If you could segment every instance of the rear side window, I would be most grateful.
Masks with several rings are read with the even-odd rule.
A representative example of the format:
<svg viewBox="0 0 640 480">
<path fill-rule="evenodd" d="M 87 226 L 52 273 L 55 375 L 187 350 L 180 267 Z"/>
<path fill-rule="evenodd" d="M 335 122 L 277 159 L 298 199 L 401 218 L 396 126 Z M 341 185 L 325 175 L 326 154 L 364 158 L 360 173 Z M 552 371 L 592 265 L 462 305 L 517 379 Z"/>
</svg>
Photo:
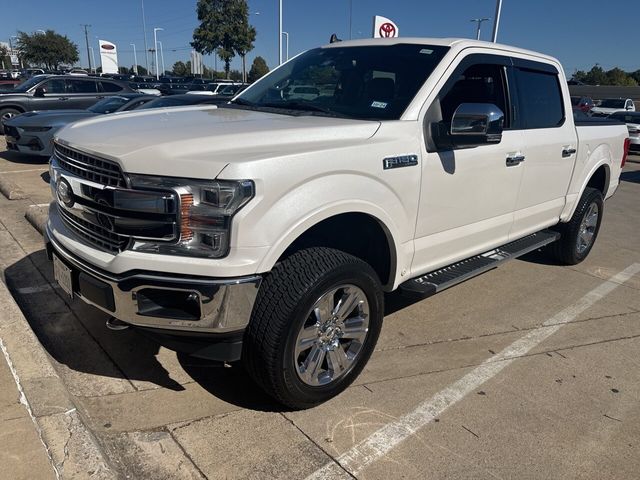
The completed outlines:
<svg viewBox="0 0 640 480">
<path fill-rule="evenodd" d="M 122 91 L 123 87 L 119 85 L 114 83 L 102 81 L 101 83 L 102 89 L 103 92 L 112 93 L 118 92 Z"/>
<path fill-rule="evenodd" d="M 560 86 L 557 74 L 521 68 L 515 68 L 519 95 L 519 103 L 521 110 L 521 116 L 526 129 L 553 128 L 562 125 L 564 121 L 564 111 Z"/>
<path fill-rule="evenodd" d="M 67 80 L 68 84 L 68 93 L 97 93 L 96 81 L 92 80 L 70 79 Z"/>
</svg>

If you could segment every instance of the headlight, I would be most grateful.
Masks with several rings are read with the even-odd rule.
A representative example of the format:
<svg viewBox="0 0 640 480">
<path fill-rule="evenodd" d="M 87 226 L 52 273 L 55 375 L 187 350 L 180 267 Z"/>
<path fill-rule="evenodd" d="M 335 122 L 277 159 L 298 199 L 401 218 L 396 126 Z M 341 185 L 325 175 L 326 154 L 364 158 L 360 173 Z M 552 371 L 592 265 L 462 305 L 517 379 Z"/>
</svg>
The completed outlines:
<svg viewBox="0 0 640 480">
<path fill-rule="evenodd" d="M 28 126 L 26 127 L 19 127 L 25 132 L 45 132 L 51 130 L 52 127 L 38 127 Z"/>
<path fill-rule="evenodd" d="M 212 258 L 220 258 L 228 254 L 230 238 L 231 219 L 255 194 L 254 184 L 251 180 L 233 181 L 220 180 L 210 181 L 130 174 L 129 178 L 134 189 L 170 189 L 175 191 L 180 197 L 179 218 L 179 239 L 177 243 L 168 243 L 141 241 L 136 241 L 133 246 L 134 251 Z"/>
</svg>

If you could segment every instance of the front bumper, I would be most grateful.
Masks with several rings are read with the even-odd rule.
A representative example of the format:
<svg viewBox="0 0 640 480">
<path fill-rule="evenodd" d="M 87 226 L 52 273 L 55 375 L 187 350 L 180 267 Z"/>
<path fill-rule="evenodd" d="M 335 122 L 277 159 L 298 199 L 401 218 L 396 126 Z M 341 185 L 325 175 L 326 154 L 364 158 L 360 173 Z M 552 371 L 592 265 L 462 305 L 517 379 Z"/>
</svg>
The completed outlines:
<svg viewBox="0 0 640 480">
<path fill-rule="evenodd" d="M 50 157 L 53 151 L 52 144 L 52 132 L 43 132 L 38 134 L 30 133 L 26 134 L 24 133 L 20 134 L 17 128 L 4 125 L 5 133 L 5 138 L 8 150 L 31 155 L 45 156 Z"/>
<path fill-rule="evenodd" d="M 58 243 L 47 225 L 45 236 L 47 254 L 51 260 L 54 254 L 65 266 L 71 269 L 71 282 L 75 296 L 126 323 L 163 332 L 167 334 L 178 333 L 209 334 L 209 341 L 214 341 L 217 334 L 226 336 L 243 331 L 249 321 L 262 276 L 254 276 L 225 279 L 142 271 L 133 271 L 118 275 L 99 269 L 79 259 Z"/>
</svg>

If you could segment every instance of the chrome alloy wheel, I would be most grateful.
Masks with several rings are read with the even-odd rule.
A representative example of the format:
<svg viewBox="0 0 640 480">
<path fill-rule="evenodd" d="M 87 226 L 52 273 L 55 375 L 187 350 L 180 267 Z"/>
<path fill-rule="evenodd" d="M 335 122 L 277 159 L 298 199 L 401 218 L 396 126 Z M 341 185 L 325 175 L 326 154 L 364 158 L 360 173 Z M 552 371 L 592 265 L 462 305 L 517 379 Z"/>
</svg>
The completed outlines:
<svg viewBox="0 0 640 480">
<path fill-rule="evenodd" d="M 16 114 L 12 112 L 7 112 L 3 113 L 0 119 L 1 120 L 8 120 L 16 116 Z"/>
<path fill-rule="evenodd" d="M 326 385 L 339 379 L 351 369 L 364 344 L 369 325 L 369 306 L 366 296 L 362 290 L 354 285 L 348 284 L 333 288 L 325 293 L 316 301 L 297 335 L 294 352 L 294 360 L 299 378 L 306 384 L 312 386 Z"/>
<path fill-rule="evenodd" d="M 599 214 L 599 207 L 594 201 L 589 207 L 587 212 L 583 218 L 580 227 L 577 238 L 577 250 L 579 254 L 583 253 L 592 245 L 598 222 Z"/>
</svg>

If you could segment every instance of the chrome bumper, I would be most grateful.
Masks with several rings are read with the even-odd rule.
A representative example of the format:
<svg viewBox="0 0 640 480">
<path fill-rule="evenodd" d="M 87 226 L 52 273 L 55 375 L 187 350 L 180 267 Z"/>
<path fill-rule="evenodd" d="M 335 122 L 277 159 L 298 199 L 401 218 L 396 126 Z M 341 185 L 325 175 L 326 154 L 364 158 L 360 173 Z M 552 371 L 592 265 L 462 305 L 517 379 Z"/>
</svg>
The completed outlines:
<svg viewBox="0 0 640 480">
<path fill-rule="evenodd" d="M 115 275 L 96 268 L 72 255 L 57 242 L 47 226 L 45 234 L 45 242 L 49 258 L 55 255 L 72 270 L 73 295 L 122 321 L 136 326 L 178 331 L 186 331 L 208 333 L 225 333 L 241 331 L 248 325 L 262 276 L 254 276 L 226 279 L 171 275 L 158 272 L 133 272 L 129 274 Z M 199 313 L 193 318 L 186 318 L 182 315 L 176 314 L 176 308 L 150 309 L 142 304 L 149 301 L 149 292 L 154 292 L 154 298 L 160 298 L 174 296 L 189 296 Z"/>
</svg>

